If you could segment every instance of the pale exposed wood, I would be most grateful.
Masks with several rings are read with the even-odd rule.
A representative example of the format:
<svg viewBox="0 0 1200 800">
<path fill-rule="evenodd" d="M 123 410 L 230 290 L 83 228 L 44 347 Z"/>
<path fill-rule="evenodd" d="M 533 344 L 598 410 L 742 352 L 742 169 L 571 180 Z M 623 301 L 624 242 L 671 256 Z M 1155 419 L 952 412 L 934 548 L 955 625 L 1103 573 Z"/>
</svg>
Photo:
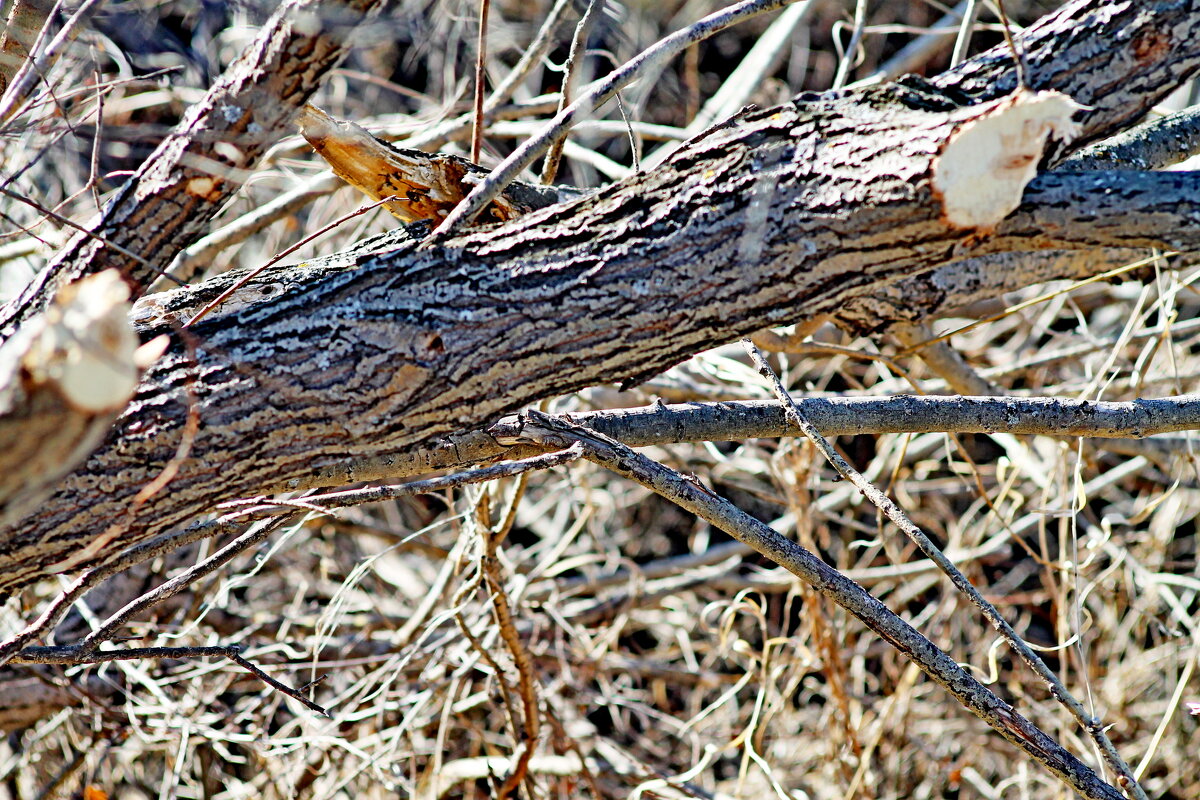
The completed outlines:
<svg viewBox="0 0 1200 800">
<path fill-rule="evenodd" d="M 17 335 L 0 345 L 0 455 L 0 520 L 11 522 L 28 512 L 43 498 L 50 486 L 82 461 L 98 443 L 134 393 L 142 369 L 167 347 L 166 336 L 140 347 L 128 319 L 128 289 L 114 270 L 88 277 L 66 288 L 44 313 L 29 321 Z"/>
</svg>

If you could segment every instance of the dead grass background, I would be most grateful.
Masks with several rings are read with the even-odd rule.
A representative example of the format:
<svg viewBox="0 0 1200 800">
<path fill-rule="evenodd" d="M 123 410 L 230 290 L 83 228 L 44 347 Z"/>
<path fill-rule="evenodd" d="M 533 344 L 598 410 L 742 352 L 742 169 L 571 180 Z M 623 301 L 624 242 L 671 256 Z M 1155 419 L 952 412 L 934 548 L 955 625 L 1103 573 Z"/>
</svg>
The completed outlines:
<svg viewBox="0 0 1200 800">
<path fill-rule="evenodd" d="M 88 786 L 116 798 L 476 798 L 493 796 L 523 745 L 519 672 L 497 626 L 493 593 L 480 575 L 481 530 L 498 528 L 512 503 L 511 529 L 497 552 L 499 576 L 536 685 L 540 736 L 519 797 L 1060 798 L 1065 790 L 932 686 L 900 656 L 784 573 L 662 500 L 584 463 L 516 481 L 362 508 L 303 522 L 180 597 L 129 632 L 146 645 L 243 643 L 250 659 L 292 686 L 323 679 L 308 690 L 333 716 L 322 719 L 226 662 L 133 662 L 37 672 L 42 681 L 67 689 L 74 702 L 0 741 L 0 798 L 80 797 Z M 1158 448 L 1029 437 L 928 435 L 841 438 L 842 451 L 948 550 L 971 553 L 959 565 L 1103 721 L 1153 798 L 1200 797 L 1200 725 L 1183 704 L 1200 699 L 1194 672 L 1200 647 L 1200 572 L 1196 551 L 1200 477 L 1190 435 Z M 248 41 L 268 9 L 251 3 L 132 0 L 106 5 L 53 74 L 39 104 L 3 129 L 4 173 L 16 190 L 71 220 L 85 221 Z M 799 440 L 658 447 L 651 455 L 698 478 L 848 572 L 1086 761 L 1096 756 L 1065 714 L 941 577 L 912 556 L 886 525 Z M 952 338 L 973 367 L 1011 393 L 1114 400 L 1195 392 L 1200 371 L 1197 276 L 1151 264 L 1110 283 L 1040 287 L 935 323 L 944 332 L 1055 288 L 1053 297 Z M 394 138 L 421 134 L 469 107 L 476 3 L 457 0 L 408 0 L 379 22 L 315 100 L 331 112 Z M 786 383 L 799 394 L 944 392 L 944 384 L 890 340 L 853 340 L 827 325 L 810 345 L 776 357 Z M 622 96 L 630 119 L 680 128 L 719 87 L 768 23 L 764 18 L 720 35 Z M 709 352 L 630 393 L 604 387 L 553 402 L 554 410 L 643 404 L 656 395 L 667 400 L 766 397 L 739 349 Z M 855 4 L 822 1 L 756 94 L 764 104 L 833 82 Z M 599 75 L 665 34 L 719 6 L 712 0 L 650 2 L 611 3 L 593 38 L 588 68 Z M 363 203 L 353 189 L 322 194 L 202 264 L 205 274 L 259 263 Z M 937 3 L 873 1 L 851 79 L 867 77 L 943 15 Z M 0 284 L 11 293 L 71 230 L 25 205 L 4 200 Z M 213 226 L 220 229 L 325 170 L 298 137 L 279 148 Z M 488 70 L 496 83 L 528 43 L 551 3 L 546 0 L 494 1 Z M 296 259 L 331 253 L 395 223 L 377 210 L 335 229 L 294 254 Z M 633 164 L 630 136 L 617 128 L 576 134 L 572 141 L 625 168 Z M 4 607 L 0 635 L 12 632 L 56 587 L 46 586 Z M 610 180 L 595 164 L 569 154 L 559 180 L 590 187 Z M 145 585 L 219 547 L 214 541 L 152 566 Z M 526 82 L 518 101 L 554 90 L 560 77 L 545 65 Z M 991 10 L 984 8 L 972 52 L 999 41 Z M 1009 14 L 1024 24 L 1059 4 L 1009 2 Z M 519 139 L 489 133 L 483 163 L 492 164 Z M 929 73 L 944 67 L 955 38 L 949 34 L 924 60 Z M 549 58 L 562 63 L 576 14 Z M 84 610 L 58 634 L 87 628 Z M 463 131 L 438 147 L 462 152 Z"/>
</svg>

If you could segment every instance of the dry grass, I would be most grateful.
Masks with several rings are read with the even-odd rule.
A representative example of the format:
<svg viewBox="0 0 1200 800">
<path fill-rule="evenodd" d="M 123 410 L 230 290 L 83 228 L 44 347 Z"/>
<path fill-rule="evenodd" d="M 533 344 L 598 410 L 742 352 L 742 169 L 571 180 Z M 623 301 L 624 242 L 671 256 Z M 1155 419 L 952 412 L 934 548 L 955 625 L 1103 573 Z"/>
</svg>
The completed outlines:
<svg viewBox="0 0 1200 800">
<path fill-rule="evenodd" d="M 45 681 L 73 686 L 77 702 L 0 743 L 0 798 L 77 796 L 90 784 L 117 798 L 477 798 L 498 794 L 532 727 L 521 692 L 536 692 L 537 739 L 516 796 L 886 798 L 1066 796 L 1058 783 L 991 733 L 882 642 L 779 570 L 664 501 L 584 463 L 519 480 L 357 509 L 293 526 L 130 630 L 147 644 L 245 644 L 247 657 L 291 686 L 322 678 L 309 692 L 333 717 L 323 719 L 227 663 L 137 662 L 41 671 Z M 1103 722 L 1154 798 L 1200 797 L 1200 726 L 1183 705 L 1199 698 L 1200 588 L 1196 526 L 1200 487 L 1193 437 L 1172 437 L 1170 452 L 1032 437 L 927 435 L 843 438 L 843 453 L 949 550 L 992 547 L 959 565 Z M 8 185 L 71 220 L 86 220 L 252 34 L 258 11 L 243 4 L 208 3 L 207 27 L 190 39 L 179 32 L 201 22 L 192 3 L 139 0 L 105 9 L 51 76 L 55 95 L 7 125 L 2 142 Z M 911 548 L 800 442 L 791 440 L 672 446 L 651 451 L 846 570 L 1080 757 L 1096 764 L 1092 745 L 943 578 L 911 558 Z M 1074 288 L 952 338 L 973 367 L 1011 393 L 1116 400 L 1194 392 L 1200 375 L 1197 274 L 1147 267 L 1119 282 Z M 331 113 L 398 136 L 419 133 L 464 111 L 469 101 L 474 2 L 403 2 L 316 98 Z M 880 394 L 944 389 L 919 360 L 887 341 L 850 340 L 828 325 L 814 339 L 894 361 L 803 349 L 777 358 L 786 381 L 797 393 Z M 760 20 L 718 37 L 624 97 L 630 118 L 679 128 L 718 87 L 768 21 Z M 763 397 L 765 390 L 736 347 L 705 354 L 633 393 L 602 389 L 554 401 L 554 410 L 631 405 L 661 397 Z M 837 70 L 833 24 L 851 19 L 854 4 L 823 3 L 760 92 L 764 100 L 830 84 Z M 258 263 L 363 203 L 350 189 L 326 194 L 212 258 L 207 273 Z M 716 4 L 627 3 L 601 22 L 591 66 L 600 71 Z M 221 228 L 324 170 L 298 137 L 281 146 L 213 227 Z M 71 232 L 32 209 L 6 199 L 3 248 L 19 251 L 29 230 L 44 243 L 4 262 L 0 276 L 11 287 Z M 494 82 L 514 62 L 550 4 L 495 1 L 489 51 Z M 395 223 L 378 209 L 314 241 L 294 258 L 333 252 Z M 867 76 L 915 34 L 866 30 L 857 76 Z M 920 3 L 875 2 L 869 24 L 929 25 L 941 12 Z M 603 131 L 575 136 L 577 145 L 630 166 L 629 136 Z M 49 585 L 6 607 L 0 625 L 5 635 L 55 589 Z M 587 186 L 607 179 L 570 149 L 560 179 Z M 556 74 L 540 69 L 518 100 L 555 87 Z M 207 542 L 150 571 L 164 572 L 217 549 Z M 934 323 L 940 333 L 996 312 L 989 308 Z M 1010 12 L 1026 23 L 1053 4 L 1009 3 Z M 487 164 L 517 140 L 488 136 Z M 96 127 L 97 82 L 114 82 Z M 170 76 L 141 81 L 135 74 L 168 67 Z M 498 599 L 511 609 L 511 624 L 498 624 Z M 930 70 L 945 64 L 949 45 L 931 56 Z M 133 42 L 132 17 L 145 27 L 144 42 Z M 566 56 L 567 27 L 551 60 Z M 1006 304 L 1047 292 L 1038 286 Z"/>
</svg>

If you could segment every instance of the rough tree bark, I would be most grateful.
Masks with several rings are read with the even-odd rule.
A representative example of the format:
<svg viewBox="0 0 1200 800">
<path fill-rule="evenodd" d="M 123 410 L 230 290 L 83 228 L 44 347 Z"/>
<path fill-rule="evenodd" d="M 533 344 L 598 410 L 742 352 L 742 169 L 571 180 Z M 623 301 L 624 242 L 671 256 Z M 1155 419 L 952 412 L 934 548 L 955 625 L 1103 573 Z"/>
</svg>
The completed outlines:
<svg viewBox="0 0 1200 800">
<path fill-rule="evenodd" d="M 1020 208 L 1001 223 L 965 226 L 946 220 L 948 200 L 935 185 L 947 143 L 1005 107 L 1000 99 L 1015 88 L 1011 55 L 1001 47 L 931 82 L 914 79 L 860 91 L 807 95 L 778 108 L 747 111 L 689 142 L 660 167 L 586 198 L 428 246 L 419 224 L 338 260 L 265 272 L 220 310 L 181 334 L 175 330 L 229 279 L 148 299 L 140 307 L 142 337 L 171 334 L 171 349 L 150 371 L 101 448 L 60 484 L 38 513 L 0 531 L 0 590 L 8 592 L 50 575 L 83 567 L 204 513 L 219 501 L 275 487 L 290 478 L 308 480 L 351 458 L 418 450 L 453 432 L 484 424 L 529 402 L 605 381 L 637 382 L 703 349 L 763 327 L 836 311 L 850 300 L 956 261 L 999 253 L 1107 247 L 1195 249 L 1198 179 L 1189 173 L 1044 173 L 1029 185 Z M 1048 167 L 1080 145 L 1130 126 L 1200 65 L 1200 3 L 1076 0 L 1020 36 L 1032 90 L 1057 90 L 1087 108 L 1074 115 L 1081 132 L 1072 144 L 1054 144 L 1042 161 Z M 131 499 L 160 473 L 175 453 L 190 407 L 200 414 L 200 431 L 172 482 L 129 514 Z"/>
</svg>

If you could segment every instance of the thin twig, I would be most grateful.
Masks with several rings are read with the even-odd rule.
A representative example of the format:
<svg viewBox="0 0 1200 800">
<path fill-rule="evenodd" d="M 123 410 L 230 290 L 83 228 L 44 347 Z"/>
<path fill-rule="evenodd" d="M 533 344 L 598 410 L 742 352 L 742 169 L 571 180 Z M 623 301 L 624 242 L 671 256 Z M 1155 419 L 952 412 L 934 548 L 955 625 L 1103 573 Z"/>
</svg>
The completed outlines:
<svg viewBox="0 0 1200 800">
<path fill-rule="evenodd" d="M 574 0 L 556 0 L 555 4 L 547 15 L 531 43 L 517 63 L 506 75 L 484 104 L 485 116 L 510 98 L 517 87 L 528 75 L 533 68 L 549 50 L 553 43 L 553 37 L 563 19 L 565 12 L 572 4 Z"/>
<path fill-rule="evenodd" d="M 588 0 L 588 7 L 576 27 L 567 58 L 563 68 L 563 76 L 557 113 L 561 113 L 570 104 L 579 82 L 586 50 L 587 41 L 595 24 L 602 12 L 605 0 Z M 564 128 L 550 143 L 543 164 L 541 179 L 542 183 L 549 185 L 554 183 L 562 156 L 563 144 L 570 129 Z"/>
<path fill-rule="evenodd" d="M 325 233 L 351 219 L 381 206 L 388 202 L 391 198 L 385 198 L 373 203 L 367 204 L 354 211 L 344 215 L 285 249 L 263 264 L 249 272 L 198 311 L 195 316 L 184 324 L 184 328 L 189 328 L 213 310 L 218 307 L 240 288 L 274 264 Z"/>
<path fill-rule="evenodd" d="M 494 673 L 508 724 L 514 731 L 517 727 L 517 718 L 512 689 L 506 671 L 498 662 L 495 656 L 473 631 L 463 612 L 464 603 L 483 583 L 482 570 L 477 568 L 474 574 L 460 588 L 455 594 L 451 604 L 455 621 L 461 633 L 481 659 L 489 666 Z M 487 495 L 480 495 L 481 501 Z"/>
<path fill-rule="evenodd" d="M 471 143 L 471 161 L 479 164 L 486 122 L 484 116 L 484 97 L 485 93 L 487 26 L 490 4 L 490 0 L 479 0 L 479 23 L 476 54 L 472 138 Z"/>
<path fill-rule="evenodd" d="M 102 213 L 102 205 L 98 185 L 100 180 L 99 167 L 100 145 L 103 140 L 104 128 L 104 103 L 107 92 L 97 88 L 95 93 L 96 103 L 95 113 L 96 117 L 96 125 L 95 132 L 92 138 L 89 166 L 88 185 L 93 196 L 93 200 L 97 214 Z M 93 64 L 93 83 L 98 86 L 102 82 L 97 61 L 97 55 L 94 44 L 90 48 L 90 53 Z"/>
<path fill-rule="evenodd" d="M 967 0 L 965 9 L 963 13 L 959 32 L 951 58 L 950 66 L 956 66 L 966 59 L 974 30 L 979 8 L 977 0 Z"/>
<path fill-rule="evenodd" d="M 383 501 L 400 497 L 432 493 L 463 486 L 491 481 L 514 476 L 533 470 L 542 470 L 569 463 L 581 457 L 581 452 L 567 450 L 544 454 L 444 476 L 401 484 L 332 492 L 305 497 L 306 503 L 328 510 Z M 258 515 L 273 513 L 288 507 L 283 501 L 276 503 L 259 498 L 221 503 L 218 508 L 235 508 L 246 507 L 242 513 Z"/>
<path fill-rule="evenodd" d="M 1117 752 L 1099 720 L 1091 716 L 1040 658 L 1024 641 L 998 611 L 927 536 L 895 503 L 848 463 L 804 416 L 761 352 L 749 339 L 743 339 L 743 345 L 757 368 L 771 386 L 790 421 L 798 427 L 842 477 L 849 481 L 915 543 L 919 549 L 947 575 L 956 588 L 970 599 L 1019 656 L 1047 685 L 1052 695 L 1067 708 L 1100 749 L 1107 764 L 1119 777 L 1121 786 L 1138 800 L 1148 800 L 1128 766 Z"/>
<path fill-rule="evenodd" d="M 263 541 L 286 521 L 283 517 L 254 524 L 251 529 L 206 559 L 130 602 L 114 613 L 76 646 L 81 653 L 92 653 L 103 643 L 111 638 L 139 612 L 156 605 L 182 591 L 201 578 L 212 573 L 246 550 Z"/>
<path fill-rule="evenodd" d="M 209 523 L 191 526 L 181 531 L 163 535 L 144 543 L 125 550 L 112 560 L 95 567 L 82 574 L 49 603 L 38 618 L 12 637 L 0 643 L 0 666 L 5 663 L 30 642 L 45 635 L 65 616 L 77 600 L 87 592 L 105 580 L 138 564 L 197 541 L 226 533 L 243 523 L 224 518 L 220 524 Z"/>
<path fill-rule="evenodd" d="M 851 38 L 839 62 L 838 69 L 832 85 L 833 90 L 839 89 L 844 86 L 854 65 L 855 57 L 865 29 L 867 4 L 866 0 L 857 0 Z"/>
<path fill-rule="evenodd" d="M 118 661 L 149 659 L 186 659 L 212 657 L 222 657 L 231 660 L 276 690 L 296 700 L 310 709 L 326 717 L 331 716 L 326 709 L 305 697 L 302 693 L 277 680 L 240 655 L 241 647 L 237 645 L 181 647 L 150 647 L 103 651 L 95 651 L 75 646 L 27 648 L 12 660 L 15 664 L 91 664 Z"/>
<path fill-rule="evenodd" d="M 1017 85 L 1019 87 L 1028 88 L 1027 71 L 1023 55 L 1018 49 L 1012 33 L 1010 25 L 1004 6 L 1003 0 L 995 0 L 998 13 L 1000 18 L 1005 40 L 1013 56 Z"/>
<path fill-rule="evenodd" d="M 480 559 L 480 569 L 488 587 L 499 634 L 510 654 L 517 672 L 517 688 L 521 698 L 523 723 L 520 750 L 516 763 L 496 793 L 499 800 L 507 798 L 525 778 L 529 761 L 533 756 L 538 740 L 540 716 L 536 678 L 529 654 L 522 642 L 514 622 L 511 607 L 500 571 L 498 548 L 504 534 L 503 519 L 500 526 L 489 526 L 482 529 L 484 544 Z"/>
<path fill-rule="evenodd" d="M 73 221 L 49 209 L 32 199 L 0 186 L 0 192 L 11 199 L 30 206 L 39 212 L 61 224 L 72 228 L 121 254 L 146 266 L 151 266 L 148 260 L 117 244 Z"/>
<path fill-rule="evenodd" d="M 278 691 L 296 700 L 305 706 L 327 718 L 331 717 L 328 711 L 316 703 L 310 700 L 298 691 L 273 678 L 249 661 L 242 657 L 236 649 L 232 649 L 229 655 L 230 659 Z M 313 682 L 308 683 L 310 687 Z"/>
<path fill-rule="evenodd" d="M 231 649 L 238 646 L 212 646 L 150 647 L 130 648 L 97 652 L 80 650 L 75 644 L 67 646 L 41 647 L 26 648 L 12 662 L 18 664 L 89 664 L 150 658 L 177 659 L 204 657 L 228 657 Z"/>
</svg>

